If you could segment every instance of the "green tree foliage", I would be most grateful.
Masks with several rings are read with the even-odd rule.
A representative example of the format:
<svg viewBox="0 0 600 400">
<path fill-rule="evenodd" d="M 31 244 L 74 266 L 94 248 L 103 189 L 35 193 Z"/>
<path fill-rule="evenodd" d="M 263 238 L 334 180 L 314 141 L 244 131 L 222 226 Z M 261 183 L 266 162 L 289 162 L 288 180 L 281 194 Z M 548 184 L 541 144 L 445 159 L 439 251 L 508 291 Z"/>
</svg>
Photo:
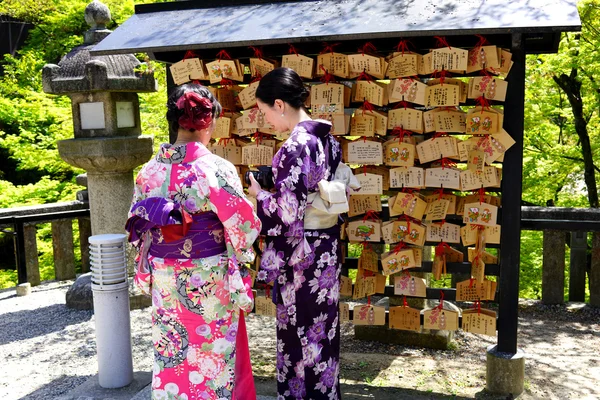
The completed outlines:
<svg viewBox="0 0 600 400">
<path fill-rule="evenodd" d="M 526 105 L 524 164 L 524 199 L 543 206 L 547 200 L 552 200 L 556 206 L 577 206 L 582 207 L 597 206 L 597 187 L 600 176 L 599 172 L 600 130 L 599 120 L 600 102 L 600 55 L 597 50 L 600 45 L 600 0 L 585 0 L 578 3 L 582 22 L 582 32 L 563 34 L 558 54 L 530 55 L 527 60 Z M 586 166 L 583 160 L 587 157 L 593 164 L 586 180 Z M 567 93 L 573 86 L 578 87 L 579 94 Z M 589 140 L 589 149 L 585 145 L 585 140 Z"/>
<path fill-rule="evenodd" d="M 89 28 L 84 19 L 84 10 L 91 0 L 51 0 L 43 2 L 28 0 L 1 0 L 0 5 L 0 15 L 7 15 L 33 24 L 34 28 L 30 31 L 25 45 L 15 56 L 7 55 L 0 57 L 4 73 L 0 78 L 0 208 L 74 200 L 76 191 L 82 189 L 75 184 L 75 175 L 84 172 L 69 165 L 59 158 L 56 141 L 73 138 L 71 104 L 68 97 L 47 95 L 43 92 L 41 70 L 46 63 L 56 63 L 73 48 L 83 43 L 83 34 Z M 158 93 L 140 94 L 142 134 L 155 136 L 157 143 L 168 139 L 167 127 L 164 119 L 166 96 L 164 67 L 156 68 L 149 62 L 147 68 L 153 69 L 159 84 Z M 53 279 L 52 248 L 48 225 L 38 226 L 38 248 L 40 255 L 40 269 L 42 279 Z M 114 29 L 134 13 L 134 0 L 102 0 L 111 9 L 112 21 L 106 28 Z M 16 272 L 0 273 L 0 287 L 11 286 L 16 282 Z M 3 243 L 11 243 L 5 239 Z"/>
</svg>

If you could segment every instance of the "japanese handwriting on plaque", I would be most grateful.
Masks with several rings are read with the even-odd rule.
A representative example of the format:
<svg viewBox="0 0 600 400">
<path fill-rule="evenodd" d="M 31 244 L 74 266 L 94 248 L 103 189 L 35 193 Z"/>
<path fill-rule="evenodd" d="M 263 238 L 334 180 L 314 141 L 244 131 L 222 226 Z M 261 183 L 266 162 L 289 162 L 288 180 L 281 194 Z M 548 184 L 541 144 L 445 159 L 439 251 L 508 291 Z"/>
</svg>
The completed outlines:
<svg viewBox="0 0 600 400">
<path fill-rule="evenodd" d="M 461 238 L 463 246 L 469 246 L 475 244 L 477 240 L 477 229 L 475 229 L 471 226 L 462 226 L 461 229 Z M 487 244 L 500 244 L 500 236 L 501 228 L 500 224 L 495 226 L 485 226 L 485 238 Z"/>
<path fill-rule="evenodd" d="M 437 111 L 433 113 L 433 117 L 434 121 L 435 131 L 442 132 L 451 132 L 462 133 L 466 132 L 466 113 L 458 110 L 446 110 L 442 111 Z"/>
<path fill-rule="evenodd" d="M 348 56 L 349 68 L 350 74 L 359 74 L 364 72 L 375 77 L 379 79 L 384 79 L 385 69 L 387 66 L 385 61 L 382 57 L 378 57 L 365 54 L 353 54 Z"/>
<path fill-rule="evenodd" d="M 459 190 L 461 189 L 460 182 L 460 170 L 452 168 L 444 167 L 446 168 L 429 168 L 425 170 L 425 186 L 433 188 L 438 188 L 442 187 L 446 189 L 454 189 Z"/>
<path fill-rule="evenodd" d="M 442 220 L 446 218 L 447 212 L 450 202 L 444 199 L 437 199 L 430 203 L 428 203 L 426 211 L 428 221 L 429 220 L 434 221 L 438 220 Z"/>
<path fill-rule="evenodd" d="M 392 129 L 396 127 L 401 127 L 406 130 L 421 133 L 423 132 L 423 111 L 413 109 L 409 108 L 401 108 L 397 109 L 389 110 L 388 117 L 388 129 Z"/>
<path fill-rule="evenodd" d="M 373 141 L 356 140 L 348 144 L 348 156 L 347 163 L 364 164 L 383 164 L 383 154 L 382 143 Z"/>
<path fill-rule="evenodd" d="M 313 85 L 311 88 L 311 105 L 313 113 L 343 113 L 344 107 L 344 99 L 345 85 L 330 83 L 328 84 L 323 84 Z"/>
<path fill-rule="evenodd" d="M 322 65 L 327 72 L 338 77 L 347 78 L 349 74 L 349 69 L 348 56 L 344 54 L 338 53 L 324 53 L 317 56 L 317 62 L 316 75 L 319 76 L 325 75 L 323 71 L 320 67 Z"/>
<path fill-rule="evenodd" d="M 362 195 L 381 195 L 383 192 L 383 177 L 377 174 L 367 173 L 360 173 L 355 175 L 356 179 L 357 179 L 361 186 L 359 193 Z"/>
<path fill-rule="evenodd" d="M 251 83 L 238 94 L 239 99 L 243 109 L 245 110 L 256 106 L 256 100 L 255 93 L 259 83 L 258 81 Z"/>
<path fill-rule="evenodd" d="M 497 225 L 497 213 L 498 209 L 496 206 L 485 203 L 476 202 L 472 203 L 465 204 L 465 210 L 463 218 L 463 222 L 467 224 L 493 226 Z"/>
<path fill-rule="evenodd" d="M 456 283 L 456 301 L 475 301 L 482 300 L 486 298 L 486 291 L 485 282 L 474 279 L 469 279 L 464 281 Z"/>
<path fill-rule="evenodd" d="M 355 306 L 353 311 L 353 323 L 356 325 L 385 325 L 385 308 L 377 306 L 369 305 L 362 305 L 360 306 Z"/>
<path fill-rule="evenodd" d="M 496 336 L 496 322 L 497 320 L 495 311 L 484 309 L 471 309 L 467 310 L 463 310 L 462 317 L 462 328 L 465 332 L 469 332 L 478 334 L 482 334 L 490 336 Z"/>
<path fill-rule="evenodd" d="M 251 144 L 242 147 L 242 165 L 270 165 L 272 161 L 273 155 L 273 148 L 268 146 Z"/>
<path fill-rule="evenodd" d="M 358 195 L 352 194 L 350 195 L 348 216 L 351 217 L 364 214 L 368 211 L 371 210 L 378 212 L 382 211 L 381 195 Z"/>
<path fill-rule="evenodd" d="M 304 78 L 311 79 L 313 78 L 314 64 L 314 60 L 311 58 L 303 55 L 297 54 L 291 54 L 282 56 L 282 67 L 287 67 L 293 69 L 300 76 Z"/>
<path fill-rule="evenodd" d="M 427 226 L 426 237 L 426 241 L 431 242 L 460 243 L 461 236 L 460 233 L 460 226 L 455 224 L 447 223 L 429 223 Z"/>
<path fill-rule="evenodd" d="M 416 76 L 419 73 L 418 68 L 421 56 L 421 55 L 413 53 L 400 53 L 389 60 L 386 76 L 391 79 L 395 78 Z"/>
<path fill-rule="evenodd" d="M 368 247 L 363 249 L 363 250 L 359 258 L 362 269 L 374 272 L 378 272 L 379 260 L 378 255 L 375 251 Z"/>
<path fill-rule="evenodd" d="M 444 330 L 453 331 L 458 329 L 458 313 L 454 311 L 445 309 L 441 309 L 436 307 L 437 308 L 426 310 L 424 312 L 424 323 L 423 328 L 425 329 Z"/>
<path fill-rule="evenodd" d="M 268 61 L 264 59 L 256 58 L 250 58 L 249 60 L 250 66 L 251 76 L 263 76 L 277 67 L 277 63 L 273 61 Z"/>
<path fill-rule="evenodd" d="M 174 82 L 177 86 L 195 79 L 200 80 L 208 79 L 207 75 L 205 71 L 203 63 L 200 59 L 196 58 L 188 58 L 190 59 L 185 59 L 170 66 L 170 71 L 172 75 Z"/>
<path fill-rule="evenodd" d="M 343 276 L 340 277 L 341 280 L 340 283 L 340 295 L 349 297 L 352 296 L 352 281 L 349 277 Z"/>
<path fill-rule="evenodd" d="M 362 102 L 366 100 L 375 105 L 382 106 L 387 104 L 386 99 L 385 93 L 386 89 L 381 83 L 369 81 L 361 81 L 356 81 L 354 88 L 354 93 L 353 100 L 356 102 Z"/>
<path fill-rule="evenodd" d="M 258 315 L 263 315 L 271 317 L 276 317 L 276 307 L 274 303 L 273 303 L 271 299 L 263 296 L 258 296 L 260 297 L 255 298 L 255 313 Z"/>
<path fill-rule="evenodd" d="M 426 297 L 426 283 L 425 279 L 417 277 L 412 276 L 408 274 L 404 273 L 404 274 L 394 276 L 394 295 L 403 295 L 417 297 Z"/>
<path fill-rule="evenodd" d="M 437 160 L 444 157 L 452 158 L 458 155 L 457 141 L 456 138 L 448 136 L 444 136 L 426 140 L 420 143 L 416 147 L 418 156 L 420 163 L 425 163 Z"/>
<path fill-rule="evenodd" d="M 409 188 L 420 188 L 424 187 L 425 183 L 424 176 L 424 169 L 417 167 L 398 167 L 390 170 L 390 188 L 400 188 L 404 187 Z"/>
<path fill-rule="evenodd" d="M 340 322 L 350 322 L 349 311 L 349 304 L 347 303 L 341 302 L 339 303 L 340 313 Z"/>
<path fill-rule="evenodd" d="M 460 88 L 458 85 L 446 84 L 437 84 L 439 85 L 428 86 L 425 95 L 425 106 L 429 107 L 448 106 L 455 106 L 459 105 L 460 99 Z"/>
<path fill-rule="evenodd" d="M 433 70 L 441 71 L 443 70 L 461 73 L 467 70 L 468 64 L 468 58 L 469 52 L 466 50 L 454 47 L 444 47 L 442 48 L 431 50 L 431 61 Z"/>
<path fill-rule="evenodd" d="M 396 307 L 390 307 L 389 324 L 391 329 L 405 330 L 417 332 L 420 332 L 421 328 L 420 321 L 420 310 L 409 307 L 398 306 Z"/>
<path fill-rule="evenodd" d="M 382 136 L 387 135 L 387 114 L 378 111 L 362 110 L 361 115 L 364 113 L 365 116 L 370 116 L 374 118 L 375 124 L 375 134 Z"/>
<path fill-rule="evenodd" d="M 350 136 L 356 136 L 371 137 L 375 136 L 375 117 L 368 115 L 362 115 L 360 111 L 358 111 L 352 116 L 351 125 Z"/>
</svg>

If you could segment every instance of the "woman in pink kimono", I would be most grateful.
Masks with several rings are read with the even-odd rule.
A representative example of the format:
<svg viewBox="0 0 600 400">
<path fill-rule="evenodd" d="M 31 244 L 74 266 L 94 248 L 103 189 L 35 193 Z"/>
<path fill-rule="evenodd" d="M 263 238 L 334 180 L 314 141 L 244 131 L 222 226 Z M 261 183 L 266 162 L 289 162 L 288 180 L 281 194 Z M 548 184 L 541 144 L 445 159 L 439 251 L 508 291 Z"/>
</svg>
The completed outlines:
<svg viewBox="0 0 600 400">
<path fill-rule="evenodd" d="M 138 244 L 139 257 L 135 283 L 152 296 L 152 337 L 154 349 L 152 400 L 254 399 L 253 386 L 247 346 L 247 337 L 241 311 L 249 312 L 253 306 L 250 277 L 244 265 L 255 258 L 251 248 L 261 229 L 261 224 L 251 205 L 244 196 L 239 176 L 231 163 L 213 154 L 206 148 L 222 108 L 207 88 L 200 85 L 188 84 L 176 88 L 169 98 L 167 116 L 170 129 L 178 134 L 174 145 L 163 144 L 154 158 L 144 165 L 137 177 L 131 211 L 127 226 L 131 241 Z M 234 395 L 234 383 L 237 392 L 243 387 L 245 393 Z"/>
</svg>

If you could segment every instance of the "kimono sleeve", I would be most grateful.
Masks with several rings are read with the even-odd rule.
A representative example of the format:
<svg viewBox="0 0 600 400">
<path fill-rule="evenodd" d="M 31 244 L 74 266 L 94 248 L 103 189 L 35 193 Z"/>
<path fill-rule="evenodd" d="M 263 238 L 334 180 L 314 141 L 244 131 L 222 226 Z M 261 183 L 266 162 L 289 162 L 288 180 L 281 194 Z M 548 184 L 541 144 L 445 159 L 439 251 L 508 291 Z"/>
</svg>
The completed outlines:
<svg viewBox="0 0 600 400">
<path fill-rule="evenodd" d="M 261 227 L 261 222 L 254 211 L 254 207 L 245 197 L 239 177 L 233 165 L 221 159 L 217 165 L 216 182 L 210 184 L 210 207 L 218 216 L 224 227 L 224 234 L 229 257 L 235 256 L 238 262 L 244 263 L 253 261 L 254 257 L 252 245 L 259 235 Z"/>
<path fill-rule="evenodd" d="M 294 141 L 294 136 L 291 136 L 292 141 L 281 148 L 278 160 L 278 165 L 272 165 L 276 169 L 275 192 L 261 191 L 257 196 L 257 212 L 263 224 L 262 233 L 268 236 L 286 236 L 290 242 L 299 240 L 304 237 L 304 220 L 308 191 L 306 174 L 310 167 L 311 160 L 309 146 L 305 143 Z"/>
</svg>

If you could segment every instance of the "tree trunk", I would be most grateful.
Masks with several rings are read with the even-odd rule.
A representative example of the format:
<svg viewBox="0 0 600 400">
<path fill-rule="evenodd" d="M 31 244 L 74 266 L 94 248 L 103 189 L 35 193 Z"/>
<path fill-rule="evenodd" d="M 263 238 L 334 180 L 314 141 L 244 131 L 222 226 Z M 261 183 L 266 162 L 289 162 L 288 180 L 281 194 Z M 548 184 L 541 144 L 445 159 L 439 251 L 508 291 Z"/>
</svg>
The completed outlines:
<svg viewBox="0 0 600 400">
<path fill-rule="evenodd" d="M 587 128 L 587 122 L 583 114 L 583 100 L 581 96 L 581 83 L 577 77 L 577 69 L 573 68 L 570 75 L 562 74 L 558 77 L 553 75 L 554 80 L 561 89 L 566 93 L 572 109 L 576 132 L 580 140 L 582 154 L 584 162 L 584 178 L 587 189 L 590 207 L 596 208 L 599 207 L 599 202 L 591 147 L 590 140 Z"/>
</svg>

